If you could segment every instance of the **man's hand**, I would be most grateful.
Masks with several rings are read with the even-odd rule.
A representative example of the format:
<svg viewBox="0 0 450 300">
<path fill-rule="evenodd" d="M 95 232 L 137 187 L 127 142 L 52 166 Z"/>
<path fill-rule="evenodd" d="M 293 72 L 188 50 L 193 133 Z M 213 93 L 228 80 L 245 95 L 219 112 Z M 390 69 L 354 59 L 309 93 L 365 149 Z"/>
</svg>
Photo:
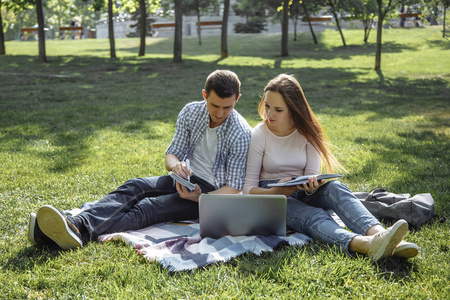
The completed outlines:
<svg viewBox="0 0 450 300">
<path fill-rule="evenodd" d="M 202 193 L 201 189 L 198 184 L 195 184 L 195 190 L 191 192 L 184 186 L 177 182 L 176 183 L 176 188 L 181 198 L 196 202 L 200 201 L 199 200 L 199 197 Z"/>
<path fill-rule="evenodd" d="M 186 162 L 182 161 L 178 162 L 171 167 L 171 171 L 184 178 L 187 179 L 188 177 L 193 175 L 193 172 L 187 168 Z"/>
</svg>

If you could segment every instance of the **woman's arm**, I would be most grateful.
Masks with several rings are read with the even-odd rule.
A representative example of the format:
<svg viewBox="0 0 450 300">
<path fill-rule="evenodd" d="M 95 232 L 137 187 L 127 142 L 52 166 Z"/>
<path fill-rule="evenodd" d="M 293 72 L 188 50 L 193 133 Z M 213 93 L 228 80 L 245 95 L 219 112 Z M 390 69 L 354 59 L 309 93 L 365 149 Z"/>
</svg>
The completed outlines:
<svg viewBox="0 0 450 300">
<path fill-rule="evenodd" d="M 273 187 L 269 188 L 253 187 L 249 192 L 249 194 L 262 194 L 277 195 L 281 195 L 290 196 L 296 192 L 297 192 L 300 186 L 289 186 L 287 187 Z M 285 182 L 291 180 L 291 178 L 286 178 L 279 181 L 280 182 Z"/>
<path fill-rule="evenodd" d="M 248 194 L 251 189 L 255 187 L 258 187 L 262 164 L 263 159 L 264 155 L 265 139 L 261 126 L 258 126 L 253 129 L 247 158 L 246 173 L 243 190 L 243 194 Z"/>
</svg>

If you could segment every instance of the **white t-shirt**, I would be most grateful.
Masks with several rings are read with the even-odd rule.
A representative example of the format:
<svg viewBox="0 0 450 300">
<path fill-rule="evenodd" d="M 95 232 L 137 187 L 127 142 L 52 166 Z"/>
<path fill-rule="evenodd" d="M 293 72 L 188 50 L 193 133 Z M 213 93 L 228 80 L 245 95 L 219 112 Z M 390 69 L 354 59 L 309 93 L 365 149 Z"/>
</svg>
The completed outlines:
<svg viewBox="0 0 450 300">
<path fill-rule="evenodd" d="M 249 150 L 247 163 L 246 176 L 244 184 L 243 193 L 248 194 L 252 187 L 257 187 L 260 181 L 302 176 L 305 175 L 319 174 L 321 159 L 320 155 L 316 150 L 307 140 L 307 139 L 296 130 L 292 133 L 286 136 L 281 137 L 274 134 L 270 131 L 265 123 L 259 123 L 253 130 Z"/>
<path fill-rule="evenodd" d="M 191 170 L 193 171 L 195 176 L 199 177 L 215 186 L 214 176 L 212 172 L 213 167 L 216 159 L 218 138 L 217 137 L 217 131 L 220 127 L 220 126 L 213 128 L 208 127 L 204 135 L 196 146 L 192 155 L 190 166 Z"/>
</svg>

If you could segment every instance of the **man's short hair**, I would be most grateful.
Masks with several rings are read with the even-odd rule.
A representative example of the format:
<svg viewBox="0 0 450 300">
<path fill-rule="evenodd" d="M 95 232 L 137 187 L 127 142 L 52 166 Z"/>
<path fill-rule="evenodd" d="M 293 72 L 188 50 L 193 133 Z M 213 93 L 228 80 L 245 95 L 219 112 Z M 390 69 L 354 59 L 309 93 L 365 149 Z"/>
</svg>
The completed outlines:
<svg viewBox="0 0 450 300">
<path fill-rule="evenodd" d="M 204 88 L 208 97 L 212 89 L 221 98 L 226 98 L 230 97 L 234 94 L 238 99 L 240 93 L 240 89 L 241 83 L 238 77 L 234 72 L 227 70 L 216 70 L 208 76 Z"/>
</svg>

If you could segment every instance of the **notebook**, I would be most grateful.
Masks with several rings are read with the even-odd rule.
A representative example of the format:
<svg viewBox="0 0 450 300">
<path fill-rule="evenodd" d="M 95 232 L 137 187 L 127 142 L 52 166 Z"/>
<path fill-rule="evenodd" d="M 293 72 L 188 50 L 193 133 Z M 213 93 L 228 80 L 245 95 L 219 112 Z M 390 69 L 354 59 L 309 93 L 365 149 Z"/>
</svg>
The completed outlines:
<svg viewBox="0 0 450 300">
<path fill-rule="evenodd" d="M 250 235 L 262 235 L 267 236 L 269 235 L 286 236 L 286 214 L 287 198 L 283 195 L 248 195 L 202 194 L 199 199 L 199 213 L 200 235 L 203 237 L 220 238 L 227 235 L 235 236 Z"/>
<path fill-rule="evenodd" d="M 343 177 L 342 175 L 338 174 L 318 174 L 316 175 L 306 175 L 298 177 L 295 178 L 289 181 L 281 183 L 274 183 L 266 185 L 269 187 L 286 186 L 290 186 L 301 185 L 304 183 L 309 183 L 308 179 L 314 177 L 312 176 L 316 176 L 317 181 L 323 180 L 326 179 L 330 179 L 334 178 Z"/>
</svg>

